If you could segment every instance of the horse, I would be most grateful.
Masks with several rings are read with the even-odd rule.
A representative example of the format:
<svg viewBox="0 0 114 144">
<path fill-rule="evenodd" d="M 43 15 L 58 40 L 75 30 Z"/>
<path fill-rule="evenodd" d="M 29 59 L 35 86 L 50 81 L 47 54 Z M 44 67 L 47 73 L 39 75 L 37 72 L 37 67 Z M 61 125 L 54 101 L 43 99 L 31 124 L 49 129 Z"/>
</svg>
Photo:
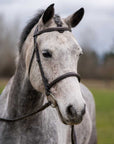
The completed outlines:
<svg viewBox="0 0 114 144">
<path fill-rule="evenodd" d="M 81 20 L 84 14 L 84 9 L 82 8 L 66 18 L 62 18 L 54 12 L 54 4 L 51 4 L 46 10 L 42 10 L 37 13 L 30 21 L 24 29 L 20 37 L 19 50 L 18 54 L 17 59 L 16 69 L 14 74 L 4 89 L 0 97 L 0 144 L 69 144 L 73 143 L 71 139 L 72 127 L 74 125 L 74 134 L 75 139 L 74 144 L 96 144 L 97 142 L 96 128 L 95 113 L 95 104 L 93 96 L 86 86 L 80 83 L 80 77 L 77 71 L 78 60 L 81 54 L 83 53 L 81 48 L 71 32 L 71 28 L 76 27 Z M 43 109 L 37 113 L 33 113 L 36 111 L 41 108 Z M 47 102 L 49 104 L 44 108 L 43 107 Z M 32 113 L 34 115 L 28 115 Z"/>
</svg>

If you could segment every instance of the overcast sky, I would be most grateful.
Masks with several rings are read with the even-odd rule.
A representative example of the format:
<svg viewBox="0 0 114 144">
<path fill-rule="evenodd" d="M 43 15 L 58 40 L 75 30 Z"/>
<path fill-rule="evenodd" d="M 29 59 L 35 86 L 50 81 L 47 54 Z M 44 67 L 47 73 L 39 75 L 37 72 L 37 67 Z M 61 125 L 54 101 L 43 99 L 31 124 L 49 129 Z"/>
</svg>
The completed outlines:
<svg viewBox="0 0 114 144">
<path fill-rule="evenodd" d="M 60 14 L 61 16 L 65 17 L 73 13 L 80 8 L 83 7 L 85 8 L 85 15 L 82 21 L 73 31 L 74 34 L 78 42 L 81 43 L 83 40 L 82 36 L 84 35 L 86 36 L 85 38 L 99 54 L 101 54 L 105 52 L 110 50 L 111 45 L 114 44 L 114 0 L 0 0 L 0 14 L 3 14 L 7 22 L 12 24 L 16 21 L 18 20 L 19 21 L 21 26 L 21 30 L 23 29 L 29 19 L 36 13 L 38 9 L 45 9 L 49 4 L 54 3 L 55 3 L 55 7 L 56 13 Z M 91 32 L 91 35 L 88 33 Z"/>
</svg>

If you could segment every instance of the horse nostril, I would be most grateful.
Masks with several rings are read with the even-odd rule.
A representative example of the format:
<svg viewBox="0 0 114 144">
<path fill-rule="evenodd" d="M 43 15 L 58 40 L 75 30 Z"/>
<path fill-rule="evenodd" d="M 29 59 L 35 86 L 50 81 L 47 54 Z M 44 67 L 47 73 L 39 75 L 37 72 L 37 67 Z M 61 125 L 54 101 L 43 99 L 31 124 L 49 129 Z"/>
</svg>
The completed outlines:
<svg viewBox="0 0 114 144">
<path fill-rule="evenodd" d="M 67 108 L 67 113 L 71 116 L 75 116 L 76 114 L 76 112 L 73 106 L 71 105 L 70 104 Z"/>
<path fill-rule="evenodd" d="M 84 105 L 84 108 L 81 112 L 82 115 L 86 114 L 85 113 L 85 109 L 86 105 Z"/>
</svg>

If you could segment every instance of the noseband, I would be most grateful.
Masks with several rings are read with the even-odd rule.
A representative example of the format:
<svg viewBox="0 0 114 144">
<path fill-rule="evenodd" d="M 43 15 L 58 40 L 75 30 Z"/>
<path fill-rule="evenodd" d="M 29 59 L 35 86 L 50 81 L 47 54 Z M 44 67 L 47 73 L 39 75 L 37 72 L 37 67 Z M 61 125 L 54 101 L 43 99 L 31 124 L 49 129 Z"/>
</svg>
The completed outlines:
<svg viewBox="0 0 114 144">
<path fill-rule="evenodd" d="M 40 71 L 41 75 L 45 90 L 45 95 L 47 96 L 48 100 L 48 102 L 42 106 L 36 111 L 32 113 L 28 114 L 25 115 L 14 119 L 10 119 L 0 118 L 0 121 L 5 122 L 14 122 L 22 120 L 27 118 L 33 115 L 34 115 L 39 112 L 42 111 L 51 105 L 54 107 L 58 106 L 57 105 L 57 103 L 54 96 L 51 92 L 50 89 L 56 84 L 62 80 L 67 78 L 70 77 L 76 77 L 80 83 L 80 75 L 74 72 L 69 72 L 62 75 L 58 77 L 51 82 L 49 84 L 48 80 L 45 75 L 42 65 L 40 57 L 38 44 L 37 41 L 36 42 L 38 36 L 44 33 L 46 33 L 56 31 L 60 33 L 63 33 L 64 31 L 68 31 L 72 32 L 70 31 L 72 30 L 67 27 L 55 27 L 46 29 L 39 31 L 38 30 L 38 26 L 37 26 L 34 33 L 33 38 L 34 36 L 34 48 L 32 56 L 30 62 L 29 67 L 28 74 L 30 77 L 30 72 L 33 61 L 35 55 L 36 53 L 36 59 L 39 66 Z M 77 142 L 74 130 L 74 125 L 72 125 L 71 128 L 71 140 L 72 144 L 77 144 Z M 65 122 L 62 119 L 63 123 Z"/>
</svg>

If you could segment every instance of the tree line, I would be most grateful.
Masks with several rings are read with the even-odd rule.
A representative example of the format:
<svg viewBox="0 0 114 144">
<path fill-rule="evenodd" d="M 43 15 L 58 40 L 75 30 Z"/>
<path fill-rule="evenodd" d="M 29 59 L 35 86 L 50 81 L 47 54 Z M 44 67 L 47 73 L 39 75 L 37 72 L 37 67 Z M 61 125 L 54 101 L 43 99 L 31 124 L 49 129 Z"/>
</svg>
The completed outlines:
<svg viewBox="0 0 114 144">
<path fill-rule="evenodd" d="M 106 79 L 106 80 L 110 79 L 114 79 L 114 43 L 112 46 L 111 50 L 103 55 L 102 58 L 90 47 L 92 47 L 90 43 L 88 42 L 87 41 L 87 36 L 83 37 L 83 45 L 82 43 L 83 53 L 84 53 L 80 58 L 78 66 L 78 71 L 80 74 L 82 78 L 93 79 Z M 10 77 L 14 74 L 15 68 L 15 63 L 16 53 L 18 45 L 17 40 L 18 42 L 20 32 L 19 28 L 19 24 L 17 21 L 14 25 L 6 24 L 4 20 L 2 15 L 0 15 L 0 77 Z M 86 45 L 84 44 L 85 42 L 86 40 Z"/>
<path fill-rule="evenodd" d="M 81 59 L 80 57 L 78 68 L 79 68 L 79 72 L 83 78 L 92 79 L 99 79 L 110 80 L 114 80 L 114 53 L 111 51 L 107 53 L 105 53 L 102 57 L 102 59 L 99 57 L 95 51 L 89 49 L 88 51 L 86 50 L 84 50 L 84 53 L 82 57 L 81 55 Z"/>
</svg>

